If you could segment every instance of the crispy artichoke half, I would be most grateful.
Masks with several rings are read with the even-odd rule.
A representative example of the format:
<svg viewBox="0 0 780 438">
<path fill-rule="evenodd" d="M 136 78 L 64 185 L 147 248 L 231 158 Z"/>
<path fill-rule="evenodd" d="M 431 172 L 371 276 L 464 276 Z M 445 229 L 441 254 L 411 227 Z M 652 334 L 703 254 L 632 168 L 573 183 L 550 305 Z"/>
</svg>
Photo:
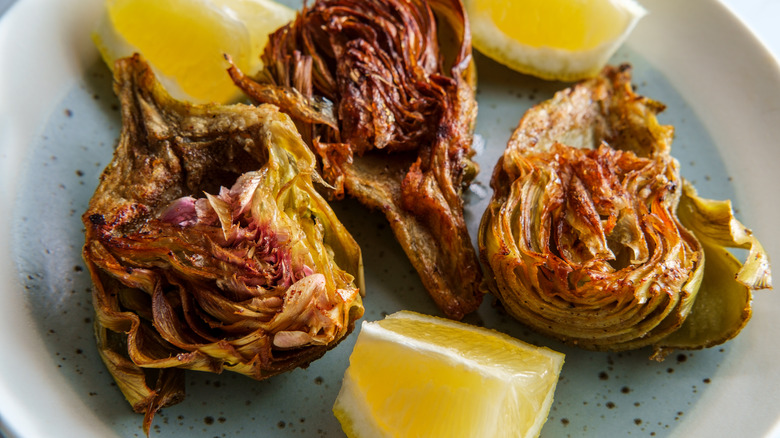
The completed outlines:
<svg viewBox="0 0 780 438">
<path fill-rule="evenodd" d="M 184 394 L 183 369 L 216 372 L 231 370 L 259 380 L 312 362 L 334 346 L 353 329 L 355 320 L 363 315 L 361 250 L 313 185 L 315 158 L 299 136 L 291 120 L 271 105 L 193 105 L 173 100 L 156 81 L 147 64 L 138 55 L 117 61 L 115 68 L 115 90 L 121 102 L 123 126 L 113 161 L 107 166 L 83 219 L 87 231 L 83 254 L 94 282 L 95 331 L 101 357 L 134 410 L 145 414 L 144 427 L 147 432 L 154 413 L 161 407 L 181 401 Z"/>
<path fill-rule="evenodd" d="M 735 219 L 729 202 L 701 199 L 689 183 L 680 177 L 678 162 L 669 154 L 674 128 L 658 124 L 656 114 L 665 108 L 662 104 L 632 92 L 630 66 L 606 67 L 600 76 L 566 89 L 526 112 L 492 174 L 493 196 L 480 225 L 478 240 L 488 285 L 514 317 L 541 332 L 571 344 L 593 350 L 625 350 L 654 345 L 654 358 L 660 359 L 672 349 L 695 349 L 719 344 L 735 336 L 748 321 L 751 311 L 751 289 L 772 288 L 769 258 L 751 232 Z M 744 266 L 725 248 L 750 249 Z"/>
<path fill-rule="evenodd" d="M 479 168 L 472 160 L 472 132 L 476 117 L 475 76 L 471 53 L 470 33 L 463 6 L 458 0 L 319 0 L 299 13 L 295 21 L 271 34 L 262 58 L 265 68 L 255 80 L 247 77 L 235 67 L 229 69 L 234 81 L 253 101 L 276 104 L 294 119 L 305 140 L 317 155 L 323 176 L 332 187 L 329 195 L 339 198 L 345 191 L 365 205 L 384 212 L 396 236 L 433 299 L 447 316 L 458 319 L 477 308 L 481 301 L 481 269 L 463 217 L 462 190 L 473 180 Z"/>
</svg>

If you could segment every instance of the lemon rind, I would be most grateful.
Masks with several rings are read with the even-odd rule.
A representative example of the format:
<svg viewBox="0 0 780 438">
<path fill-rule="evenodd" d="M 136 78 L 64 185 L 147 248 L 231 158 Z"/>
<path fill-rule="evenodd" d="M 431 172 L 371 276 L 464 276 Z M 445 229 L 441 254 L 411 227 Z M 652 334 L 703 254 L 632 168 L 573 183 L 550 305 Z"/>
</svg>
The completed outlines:
<svg viewBox="0 0 780 438">
<path fill-rule="evenodd" d="M 495 338 L 513 345 L 526 351 L 538 353 L 554 359 L 564 357 L 563 353 L 558 352 L 547 347 L 529 344 L 500 331 L 468 324 L 443 318 L 423 314 L 407 310 L 402 310 L 386 316 L 385 320 L 400 319 L 404 319 L 436 324 Z M 405 339 L 410 339 L 404 336 L 396 334 L 396 336 L 401 336 Z M 440 347 L 443 352 L 449 349 Z M 432 345 L 429 342 L 425 345 Z M 392 330 L 384 329 L 388 331 Z"/>
<path fill-rule="evenodd" d="M 406 310 L 402 310 L 387 316 L 385 320 L 396 319 L 405 319 L 437 324 L 486 336 L 490 336 L 515 346 L 530 354 L 538 354 L 549 358 L 554 367 L 551 371 L 556 375 L 560 374 L 565 358 L 564 354 L 546 347 L 529 344 L 506 334 L 492 329 L 470 325 L 459 322 Z M 548 417 L 554 398 L 554 394 L 559 380 L 555 377 L 552 381 L 544 399 L 540 405 L 534 423 L 526 432 L 523 438 L 537 437 Z M 443 352 L 452 350 L 447 348 L 423 341 L 419 341 L 393 332 L 388 329 L 382 328 L 382 335 L 398 339 L 402 338 L 409 347 L 416 347 L 451 357 Z M 479 367 L 480 370 L 485 371 L 497 378 L 502 378 L 513 384 L 511 376 L 504 372 L 497 372 L 493 367 Z M 477 363 L 468 357 L 458 356 L 458 364 L 468 366 L 478 367 Z"/>
<path fill-rule="evenodd" d="M 253 52 L 247 58 L 246 71 L 255 75 L 263 66 L 260 57 L 269 35 L 250 29 L 247 23 L 251 22 L 254 28 L 263 27 L 273 29 L 293 20 L 297 11 L 285 5 L 269 0 L 201 0 L 197 2 L 233 25 L 242 32 L 247 32 L 247 49 Z M 105 63 L 113 70 L 113 63 L 118 59 L 131 56 L 135 53 L 144 53 L 117 31 L 113 24 L 109 10 L 108 3 L 104 3 L 97 25 L 91 36 L 93 41 Z M 196 103 L 208 103 L 210 99 L 203 97 L 196 97 L 185 91 L 175 76 L 171 76 L 161 71 L 155 64 L 154 57 L 144 56 L 161 84 L 175 99 Z M 235 92 L 218 100 L 222 103 L 234 103 L 244 98 L 243 93 L 236 87 Z M 241 5 L 255 4 L 256 8 Z M 245 17 L 241 14 L 251 14 L 251 17 Z M 226 70 L 229 65 L 223 60 Z"/>
<path fill-rule="evenodd" d="M 381 429 L 378 424 L 374 421 L 374 417 L 371 412 L 366 408 L 369 404 L 362 392 L 358 390 L 353 378 L 348 368 L 344 376 L 340 390 L 332 409 L 334 414 L 340 423 L 344 432 L 348 438 L 386 438 L 384 434 L 378 433 Z"/>
<path fill-rule="evenodd" d="M 392 327 L 384 327 L 381 320 L 374 322 L 362 322 L 361 331 L 364 341 L 368 337 L 375 341 L 383 341 L 401 344 L 408 349 L 438 356 L 443 363 L 449 362 L 455 365 L 478 369 L 484 376 L 507 382 L 506 398 L 518 399 L 509 395 L 518 387 L 513 373 L 501 368 L 487 367 L 466 355 L 458 354 L 457 349 L 418 339 L 393 331 Z M 340 391 L 333 408 L 334 414 L 342 425 L 344 432 L 351 438 L 365 438 L 384 437 L 371 411 L 367 409 L 368 403 L 363 394 L 355 385 L 350 366 L 345 373 Z M 517 348 L 530 355 L 538 355 L 548 359 L 552 366 L 551 372 L 556 376 L 560 375 L 564 360 L 564 354 L 545 347 L 531 345 L 498 331 L 408 311 L 401 311 L 388 316 L 384 320 L 409 320 L 435 324 L 493 338 Z M 548 417 L 558 380 L 557 376 L 548 383 L 545 396 L 537 407 L 533 422 L 522 437 L 537 437 Z M 497 406 L 503 406 L 504 402 L 496 401 Z M 498 423 L 494 421 L 492 424 L 499 430 Z"/>
<path fill-rule="evenodd" d="M 91 37 L 103 60 L 113 72 L 114 62 L 119 59 L 132 56 L 136 53 L 142 53 L 139 49 L 118 33 L 112 23 L 108 9 L 104 7 L 95 30 L 92 32 Z M 168 76 L 155 67 L 152 61 L 147 60 L 153 72 L 158 80 L 169 94 L 176 99 L 198 103 L 207 103 L 201 99 L 197 99 L 183 90 L 176 79 Z M 242 95 L 237 89 L 233 100 L 236 100 Z"/>
<path fill-rule="evenodd" d="M 617 38 L 605 42 L 591 49 L 575 51 L 543 46 L 535 47 L 521 43 L 511 38 L 495 26 L 488 13 L 476 10 L 471 0 L 466 5 L 472 32 L 472 43 L 475 48 L 488 57 L 518 72 L 535 76 L 548 80 L 576 81 L 597 75 L 617 50 L 626 40 L 641 18 L 647 14 L 647 10 L 634 0 L 624 0 L 621 5 L 629 18 L 623 29 Z"/>
<path fill-rule="evenodd" d="M 276 23 L 290 22 L 296 18 L 297 11 L 285 5 L 272 0 L 211 0 L 212 3 L 233 19 L 242 23 L 249 33 L 250 37 L 250 45 L 253 55 L 249 60 L 250 64 L 247 72 L 251 75 L 255 75 L 264 67 L 261 58 L 262 51 L 268 40 L 268 33 L 259 33 L 253 30 L 253 28 L 272 28 L 277 26 Z M 263 13 L 261 14 L 254 13 L 251 18 L 252 28 L 245 25 L 244 21 L 248 17 L 243 17 L 242 12 L 246 13 L 246 10 L 239 12 L 237 6 L 242 3 L 253 3 L 261 6 Z"/>
</svg>

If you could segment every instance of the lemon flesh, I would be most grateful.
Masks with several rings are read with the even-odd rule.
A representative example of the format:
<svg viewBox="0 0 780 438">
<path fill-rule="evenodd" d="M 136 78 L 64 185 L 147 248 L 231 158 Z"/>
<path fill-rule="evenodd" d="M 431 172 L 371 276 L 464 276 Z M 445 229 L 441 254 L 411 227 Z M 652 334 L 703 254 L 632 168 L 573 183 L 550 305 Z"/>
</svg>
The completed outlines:
<svg viewBox="0 0 780 438">
<path fill-rule="evenodd" d="M 377 322 L 363 323 L 334 407 L 334 413 L 349 437 L 427 437 L 436 436 L 459 437 L 537 437 L 548 415 L 563 360 L 563 354 L 526 344 L 501 333 L 429 316 L 403 311 Z"/>
<path fill-rule="evenodd" d="M 253 73 L 261 68 L 260 56 L 269 33 L 293 19 L 296 11 L 267 0 L 106 0 L 104 17 L 92 37 L 107 64 L 112 67 L 115 60 L 137 52 L 143 55 L 165 87 L 175 98 L 200 103 L 215 102 L 224 103 L 236 100 L 241 94 L 226 72 L 228 65 L 223 55 L 229 55 L 240 69 Z"/>
<path fill-rule="evenodd" d="M 597 74 L 627 37 L 633 28 L 646 11 L 633 0 L 515 0 L 508 2 L 501 0 L 464 0 L 472 29 L 474 47 L 489 57 L 518 71 L 547 79 L 576 80 Z"/>
</svg>

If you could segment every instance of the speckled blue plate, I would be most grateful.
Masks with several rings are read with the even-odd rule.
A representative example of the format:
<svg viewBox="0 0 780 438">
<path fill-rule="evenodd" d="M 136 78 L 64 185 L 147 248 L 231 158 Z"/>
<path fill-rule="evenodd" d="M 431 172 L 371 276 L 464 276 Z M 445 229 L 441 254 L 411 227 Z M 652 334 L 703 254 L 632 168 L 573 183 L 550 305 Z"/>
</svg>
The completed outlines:
<svg viewBox="0 0 780 438">
<path fill-rule="evenodd" d="M 108 69 L 102 63 L 89 38 L 102 0 L 23 0 L 0 19 L 0 170 L 2 215 L 0 221 L 0 428 L 8 436 L 39 437 L 142 436 L 141 416 L 133 414 L 101 362 L 93 342 L 89 278 L 80 255 L 84 235 L 80 218 L 118 138 L 120 119 Z M 756 231 L 771 256 L 780 257 L 780 236 L 775 230 L 780 214 L 780 171 L 776 170 L 780 157 L 780 74 L 775 62 L 731 14 L 712 0 L 643 0 L 650 14 L 640 22 L 627 44 L 615 55 L 614 62 L 632 62 L 638 91 L 669 105 L 660 121 L 677 126 L 673 154 L 681 161 L 683 175 L 695 182 L 703 196 L 734 199 L 740 218 Z M 780 409 L 780 350 L 776 345 L 776 322 L 780 317 L 780 294 L 759 291 L 755 296 L 753 320 L 737 339 L 714 349 L 674 354 L 663 363 L 649 362 L 647 349 L 626 353 L 595 353 L 569 348 L 533 333 L 501 312 L 490 297 L 467 321 L 495 328 L 527 341 L 550 346 L 568 354 L 552 410 L 541 434 L 546 437 L 667 436 L 765 436 L 776 432 Z M 331 411 L 355 338 L 355 334 L 311 366 L 260 383 L 234 374 L 188 373 L 186 401 L 158 413 L 150 435 L 192 437 L 265 436 L 343 436 Z M 525 110 L 564 86 L 519 75 L 477 54 L 479 78 L 478 160 L 483 170 L 469 194 L 466 215 L 473 236 L 490 194 L 489 175 L 511 132 Z M 347 200 L 334 206 L 363 249 L 367 279 L 366 320 L 374 320 L 400 309 L 439 314 L 381 216 Z"/>
</svg>

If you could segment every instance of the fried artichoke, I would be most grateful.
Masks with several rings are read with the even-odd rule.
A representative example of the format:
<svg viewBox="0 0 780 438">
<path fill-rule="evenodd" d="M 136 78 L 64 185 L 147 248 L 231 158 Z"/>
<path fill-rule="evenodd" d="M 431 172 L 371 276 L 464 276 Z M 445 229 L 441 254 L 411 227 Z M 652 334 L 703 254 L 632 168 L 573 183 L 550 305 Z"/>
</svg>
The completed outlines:
<svg viewBox="0 0 780 438">
<path fill-rule="evenodd" d="M 476 309 L 481 301 L 481 269 L 464 221 L 462 192 L 478 173 L 471 147 L 476 110 L 469 26 L 460 0 L 319 0 L 299 13 L 295 21 L 271 35 L 262 57 L 265 69 L 253 80 L 234 67 L 229 70 L 235 82 L 254 102 L 275 104 L 292 117 L 310 148 L 317 154 L 322 175 L 331 186 L 330 195 L 337 199 L 346 192 L 365 205 L 382 211 L 433 299 L 446 315 L 457 320 Z M 454 47 L 441 46 L 451 40 Z"/>
<path fill-rule="evenodd" d="M 314 155 L 305 145 L 290 119 L 271 105 L 193 105 L 173 100 L 160 86 L 146 63 L 138 55 L 117 61 L 115 68 L 115 90 L 121 102 L 123 128 L 113 160 L 107 167 L 85 214 L 86 242 L 83 253 L 94 283 L 95 329 L 100 355 L 123 393 L 136 411 L 145 414 L 144 427 L 146 432 L 156 411 L 184 398 L 184 369 L 216 372 L 231 370 L 259 380 L 311 363 L 333 347 L 353 329 L 355 320 L 362 316 L 362 261 L 359 247 L 315 189 L 312 180 L 317 178 Z"/>
<path fill-rule="evenodd" d="M 660 125 L 655 115 L 665 108 L 662 104 L 632 92 L 630 66 L 606 67 L 602 75 L 557 93 L 553 98 L 534 107 L 524 115 L 497 164 L 490 183 L 495 192 L 480 224 L 478 242 L 489 289 L 495 293 L 510 314 L 540 332 L 586 349 L 619 351 L 653 345 L 658 360 L 674 348 L 693 349 L 712 346 L 734 337 L 749 320 L 751 309 L 751 290 L 771 287 L 769 258 L 751 232 L 736 220 L 728 202 L 702 199 L 680 175 L 678 162 L 670 155 L 673 127 Z M 726 247 L 749 249 L 749 254 L 743 267 Z"/>
</svg>

